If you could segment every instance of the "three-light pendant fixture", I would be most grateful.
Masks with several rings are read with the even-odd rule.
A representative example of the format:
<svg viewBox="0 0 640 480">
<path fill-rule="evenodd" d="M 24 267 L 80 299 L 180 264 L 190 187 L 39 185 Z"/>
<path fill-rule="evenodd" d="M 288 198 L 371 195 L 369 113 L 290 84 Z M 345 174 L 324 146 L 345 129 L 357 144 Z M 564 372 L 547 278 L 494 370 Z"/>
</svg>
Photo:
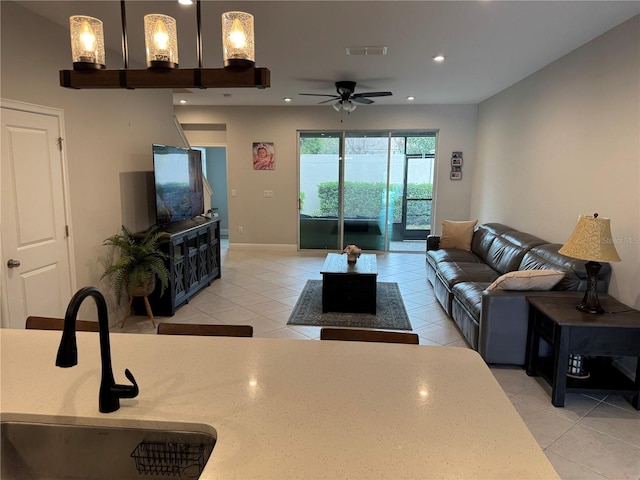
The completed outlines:
<svg viewBox="0 0 640 480">
<path fill-rule="evenodd" d="M 128 48 L 125 1 L 121 0 L 122 36 L 124 69 L 106 70 L 103 22 L 90 16 L 76 15 L 70 17 L 70 29 L 73 70 L 61 70 L 60 75 L 60 86 L 71 88 L 201 88 L 246 87 L 265 88 L 270 86 L 270 73 L 267 68 L 255 68 L 254 16 L 248 13 L 235 11 L 222 13 L 223 69 L 206 69 L 202 67 L 201 1 L 197 0 L 197 46 L 198 68 L 180 70 L 179 65 L 176 19 L 164 14 L 147 14 L 144 18 L 145 45 L 147 70 L 128 69 Z"/>
</svg>

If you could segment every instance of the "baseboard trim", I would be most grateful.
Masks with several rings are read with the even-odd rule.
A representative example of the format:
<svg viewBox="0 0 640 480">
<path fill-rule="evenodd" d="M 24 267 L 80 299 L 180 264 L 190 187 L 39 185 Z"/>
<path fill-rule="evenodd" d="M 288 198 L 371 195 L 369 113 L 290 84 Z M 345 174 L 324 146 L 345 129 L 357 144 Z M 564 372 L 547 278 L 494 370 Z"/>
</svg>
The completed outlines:
<svg viewBox="0 0 640 480">
<path fill-rule="evenodd" d="M 240 250 L 244 251 L 251 250 L 283 251 L 297 251 L 297 245 L 293 244 L 257 244 L 235 243 L 229 243 L 229 250 Z"/>
</svg>

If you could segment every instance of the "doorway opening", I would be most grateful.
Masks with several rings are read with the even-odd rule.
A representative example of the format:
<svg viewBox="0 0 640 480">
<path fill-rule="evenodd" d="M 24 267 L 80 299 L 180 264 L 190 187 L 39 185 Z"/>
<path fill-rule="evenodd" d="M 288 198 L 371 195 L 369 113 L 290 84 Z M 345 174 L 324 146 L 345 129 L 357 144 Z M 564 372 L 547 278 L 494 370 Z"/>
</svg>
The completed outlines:
<svg viewBox="0 0 640 480">
<path fill-rule="evenodd" d="M 228 239 L 229 232 L 228 221 L 227 169 L 226 146 L 194 146 L 193 148 L 201 151 L 202 155 L 203 169 L 203 173 L 208 182 L 211 189 L 210 198 L 211 212 L 213 216 L 218 215 L 220 219 L 220 233 L 222 239 Z"/>
</svg>

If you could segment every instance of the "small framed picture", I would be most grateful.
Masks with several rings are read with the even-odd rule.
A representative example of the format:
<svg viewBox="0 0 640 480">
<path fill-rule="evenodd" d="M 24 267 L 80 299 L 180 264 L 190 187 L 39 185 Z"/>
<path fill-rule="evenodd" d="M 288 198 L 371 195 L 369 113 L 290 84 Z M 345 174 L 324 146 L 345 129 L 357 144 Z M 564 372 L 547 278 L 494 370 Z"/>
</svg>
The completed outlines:
<svg viewBox="0 0 640 480">
<path fill-rule="evenodd" d="M 451 171 L 450 174 L 450 180 L 461 180 L 462 178 L 462 172 L 460 171 Z"/>
<path fill-rule="evenodd" d="M 454 152 L 452 153 L 451 162 L 451 166 L 462 166 L 463 162 L 462 152 Z"/>
<path fill-rule="evenodd" d="M 253 145 L 253 170 L 275 170 L 275 160 L 274 143 L 268 142 L 255 142 Z"/>
</svg>

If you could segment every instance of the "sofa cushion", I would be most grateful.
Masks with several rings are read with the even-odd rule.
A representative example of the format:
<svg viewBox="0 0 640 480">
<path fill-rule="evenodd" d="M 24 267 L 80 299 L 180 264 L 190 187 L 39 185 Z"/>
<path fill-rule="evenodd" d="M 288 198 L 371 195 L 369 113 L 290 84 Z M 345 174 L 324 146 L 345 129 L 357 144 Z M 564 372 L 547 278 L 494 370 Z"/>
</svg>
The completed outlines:
<svg viewBox="0 0 640 480">
<path fill-rule="evenodd" d="M 492 243 L 500 235 L 513 231 L 513 228 L 497 223 L 492 223 L 488 224 L 484 224 L 479 226 L 474 233 L 472 241 L 471 250 L 485 262 Z"/>
<path fill-rule="evenodd" d="M 486 256 L 485 262 L 501 274 L 515 270 L 517 270 L 526 251 L 521 247 L 514 244 L 502 237 L 497 237 L 492 243 L 490 248 Z"/>
<path fill-rule="evenodd" d="M 565 273 L 560 271 L 548 270 L 526 270 L 509 272 L 501 276 L 486 288 L 488 291 L 495 290 L 550 290 L 564 277 Z"/>
<path fill-rule="evenodd" d="M 554 290 L 586 290 L 587 284 L 586 261 L 577 259 L 560 254 L 558 251 L 562 246 L 562 244 L 544 244 L 535 247 L 525 254 L 518 270 L 544 269 L 551 269 L 561 271 L 565 273 L 564 277 L 554 288 Z M 607 263 L 603 263 L 598 276 L 598 291 L 603 292 L 607 292 L 611 271 L 611 266 Z"/>
<path fill-rule="evenodd" d="M 438 250 L 431 250 L 427 251 L 427 258 L 432 265 L 436 265 L 442 262 L 458 262 L 479 263 L 483 263 L 481 259 L 471 251 L 456 249 L 440 249 Z"/>
<path fill-rule="evenodd" d="M 535 246 L 545 243 L 543 240 L 526 233 L 515 231 L 511 231 L 499 235 L 491 244 L 488 252 L 485 258 L 485 263 L 489 264 L 495 270 L 502 274 L 512 271 L 517 270 L 526 252 Z"/>
<path fill-rule="evenodd" d="M 513 244 L 518 246 L 526 250 L 529 250 L 534 247 L 548 243 L 548 242 L 533 235 L 515 230 L 514 230 L 501 234 L 501 237 Z"/>
<path fill-rule="evenodd" d="M 490 284 L 486 282 L 462 282 L 455 285 L 453 288 L 454 299 L 461 303 L 464 307 L 471 315 L 476 322 L 478 322 L 480 317 L 480 312 L 482 304 L 482 293 Z"/>
<path fill-rule="evenodd" d="M 442 223 L 442 232 L 440 240 L 440 248 L 443 249 L 452 248 L 470 251 L 472 238 L 477 221 L 456 221 L 444 220 Z"/>
<path fill-rule="evenodd" d="M 484 263 L 445 262 L 441 262 L 438 266 L 438 275 L 450 291 L 453 286 L 461 282 L 485 282 L 492 283 L 500 274 Z"/>
</svg>

